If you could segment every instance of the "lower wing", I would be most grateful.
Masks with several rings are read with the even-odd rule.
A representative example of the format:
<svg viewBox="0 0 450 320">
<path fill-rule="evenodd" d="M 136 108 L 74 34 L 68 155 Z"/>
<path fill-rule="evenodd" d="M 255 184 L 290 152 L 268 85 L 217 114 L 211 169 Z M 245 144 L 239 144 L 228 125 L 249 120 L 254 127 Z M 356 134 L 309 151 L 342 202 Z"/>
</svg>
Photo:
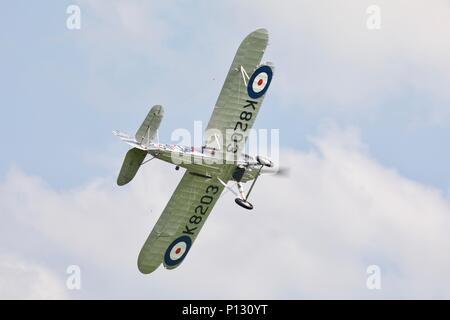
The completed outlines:
<svg viewBox="0 0 450 320">
<path fill-rule="evenodd" d="M 152 272 L 158 268 L 162 262 L 167 269 L 176 268 L 183 261 L 224 188 L 222 184 L 215 178 L 209 179 L 193 174 L 187 170 L 149 236 L 141 249 L 138 259 L 138 267 L 141 272 L 147 274 Z"/>
</svg>

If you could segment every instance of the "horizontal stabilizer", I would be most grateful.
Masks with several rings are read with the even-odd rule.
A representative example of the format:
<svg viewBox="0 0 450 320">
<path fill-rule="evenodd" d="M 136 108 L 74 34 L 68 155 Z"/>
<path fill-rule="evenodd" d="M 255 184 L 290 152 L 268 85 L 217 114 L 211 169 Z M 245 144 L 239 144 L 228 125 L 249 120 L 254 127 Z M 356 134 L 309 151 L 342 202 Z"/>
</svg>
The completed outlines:
<svg viewBox="0 0 450 320">
<path fill-rule="evenodd" d="M 128 151 L 124 160 L 116 183 L 120 186 L 124 185 L 128 183 L 133 179 L 146 156 L 147 152 L 136 148 L 133 148 Z"/>
</svg>

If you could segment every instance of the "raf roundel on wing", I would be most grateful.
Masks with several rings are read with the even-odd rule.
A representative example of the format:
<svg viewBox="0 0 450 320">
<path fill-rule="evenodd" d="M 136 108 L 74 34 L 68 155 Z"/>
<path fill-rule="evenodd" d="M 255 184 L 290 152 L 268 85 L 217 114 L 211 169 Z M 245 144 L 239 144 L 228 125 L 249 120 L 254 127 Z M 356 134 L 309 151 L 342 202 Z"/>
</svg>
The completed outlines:
<svg viewBox="0 0 450 320">
<path fill-rule="evenodd" d="M 264 95 L 268 88 L 272 79 L 272 70 L 268 65 L 264 65 L 255 70 L 255 71 L 250 78 L 247 87 L 248 94 L 251 98 L 255 99 L 259 98 Z"/>
<path fill-rule="evenodd" d="M 192 242 L 191 237 L 184 235 L 174 240 L 168 247 L 164 256 L 165 264 L 169 266 L 174 266 L 180 263 L 184 259 L 188 252 L 191 246 Z"/>
</svg>

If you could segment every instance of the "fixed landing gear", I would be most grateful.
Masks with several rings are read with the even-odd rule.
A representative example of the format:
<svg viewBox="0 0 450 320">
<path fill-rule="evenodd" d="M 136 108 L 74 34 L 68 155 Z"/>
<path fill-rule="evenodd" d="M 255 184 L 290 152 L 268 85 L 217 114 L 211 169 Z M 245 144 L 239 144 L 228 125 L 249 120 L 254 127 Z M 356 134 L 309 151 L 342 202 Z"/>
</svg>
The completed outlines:
<svg viewBox="0 0 450 320">
<path fill-rule="evenodd" d="M 264 166 L 268 167 L 272 167 L 273 166 L 273 162 L 267 158 L 266 158 L 262 156 L 257 156 L 256 159 L 259 165 L 259 169 L 257 174 L 250 187 L 247 193 L 245 194 L 243 187 L 240 181 L 240 179 L 237 180 L 237 186 L 239 191 L 240 197 L 235 198 L 235 202 L 240 206 L 248 210 L 252 210 L 253 206 L 248 200 L 250 193 L 252 190 L 260 174 L 261 170 Z"/>
<path fill-rule="evenodd" d="M 238 188 L 239 194 L 235 192 L 235 191 L 219 178 L 218 179 L 221 184 L 226 188 L 236 195 L 235 203 L 244 208 L 248 210 L 252 210 L 253 206 L 248 200 L 250 194 L 261 172 L 261 170 L 264 166 L 269 167 L 273 167 L 273 162 L 266 158 L 261 156 L 256 156 L 257 163 L 252 165 L 255 167 L 259 167 L 254 179 L 247 193 L 245 193 L 242 183 L 240 182 L 243 176 L 246 169 L 244 166 L 237 167 L 233 175 L 233 179 L 236 183 Z"/>
<path fill-rule="evenodd" d="M 245 195 L 243 187 L 241 183 L 239 182 L 237 182 L 238 192 L 239 190 L 240 197 L 235 198 L 235 202 L 240 206 L 248 210 L 252 210 L 253 209 L 253 205 L 249 202 L 247 201 L 251 188 L 249 191 L 247 194 L 248 195 Z"/>
</svg>

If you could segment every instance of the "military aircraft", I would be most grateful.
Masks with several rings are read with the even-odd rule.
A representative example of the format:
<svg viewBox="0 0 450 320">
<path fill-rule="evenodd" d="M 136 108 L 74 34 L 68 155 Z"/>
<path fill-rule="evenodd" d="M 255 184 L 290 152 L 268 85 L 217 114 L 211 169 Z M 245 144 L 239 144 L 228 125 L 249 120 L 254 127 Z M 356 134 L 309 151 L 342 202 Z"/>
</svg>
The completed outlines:
<svg viewBox="0 0 450 320">
<path fill-rule="evenodd" d="M 176 165 L 177 170 L 181 167 L 187 169 L 140 252 L 138 259 L 138 269 L 146 275 L 156 270 L 162 262 L 167 269 L 177 268 L 185 258 L 202 227 L 224 189 L 230 190 L 237 196 L 234 202 L 246 209 L 253 209 L 253 205 L 247 200 L 263 167 L 274 168 L 274 163 L 268 158 L 261 156 L 252 157 L 243 153 L 243 149 L 269 86 L 273 75 L 273 65 L 269 62 L 261 64 L 261 60 L 268 43 L 268 33 L 266 29 L 258 29 L 247 36 L 239 46 L 223 86 L 204 134 L 204 144 L 200 150 L 193 147 L 159 143 L 158 130 L 164 114 L 162 106 L 158 105 L 153 106 L 141 126 L 133 137 L 118 131 L 112 132 L 133 148 L 128 151 L 123 162 L 117 181 L 118 186 L 125 185 L 133 179 L 141 165 L 154 158 L 160 159 Z M 246 193 L 242 183 L 254 180 Z M 238 188 L 238 194 L 227 184 L 235 182 Z M 144 162 L 148 153 L 154 157 Z"/>
</svg>

